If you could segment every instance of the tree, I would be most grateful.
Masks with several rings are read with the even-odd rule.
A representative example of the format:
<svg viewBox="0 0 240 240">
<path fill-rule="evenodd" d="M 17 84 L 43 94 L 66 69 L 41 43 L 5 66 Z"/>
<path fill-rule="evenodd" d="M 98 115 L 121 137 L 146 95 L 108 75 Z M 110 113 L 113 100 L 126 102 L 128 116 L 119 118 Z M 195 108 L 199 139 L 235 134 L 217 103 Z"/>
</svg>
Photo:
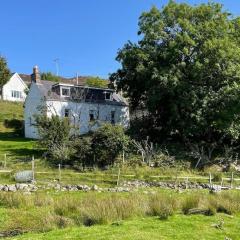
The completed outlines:
<svg viewBox="0 0 240 240">
<path fill-rule="evenodd" d="M 56 82 L 60 82 L 60 77 L 59 77 L 56 75 L 50 72 L 44 72 L 42 73 L 41 74 L 41 78 L 42 80 L 46 80 Z"/>
<path fill-rule="evenodd" d="M 107 88 L 109 83 L 107 80 L 102 79 L 98 77 L 89 77 L 88 79 L 87 77 L 86 84 L 87 85 L 92 87 Z"/>
<path fill-rule="evenodd" d="M 70 142 L 70 127 L 69 122 L 67 118 L 62 119 L 58 116 L 53 115 L 50 119 L 45 114 L 41 114 L 41 115 L 36 116 L 36 124 L 40 138 L 39 143 L 39 145 L 47 150 L 47 154 L 52 158 L 53 162 L 58 163 L 69 163 L 72 155 L 72 150 Z"/>
<path fill-rule="evenodd" d="M 2 90 L 5 83 L 9 80 L 11 72 L 10 71 L 7 65 L 7 62 L 5 58 L 1 56 L 0 57 L 0 97 L 2 97 Z"/>
<path fill-rule="evenodd" d="M 126 134 L 125 136 L 124 130 L 121 126 L 117 125 L 116 126 L 109 124 L 105 124 L 93 133 L 91 148 L 94 155 L 95 163 L 102 167 L 110 165 L 114 163 L 114 161 L 119 153 L 128 146 L 129 142 L 129 138 Z"/>
<path fill-rule="evenodd" d="M 110 80 L 117 83 L 118 89 L 122 89 L 129 99 L 133 110 L 140 106 L 148 110 L 149 114 L 154 120 L 155 127 L 160 130 L 162 136 L 177 135 L 185 139 L 201 139 L 207 141 L 219 141 L 223 139 L 239 139 L 240 133 L 240 33 L 240 18 L 235 18 L 229 13 L 222 10 L 222 5 L 215 3 L 202 4 L 197 6 L 193 6 L 183 3 L 179 4 L 171 0 L 163 9 L 152 8 L 149 12 L 144 12 L 139 18 L 139 35 L 140 39 L 137 43 L 127 42 L 119 52 L 116 59 L 121 63 L 121 68 L 111 75 Z"/>
</svg>

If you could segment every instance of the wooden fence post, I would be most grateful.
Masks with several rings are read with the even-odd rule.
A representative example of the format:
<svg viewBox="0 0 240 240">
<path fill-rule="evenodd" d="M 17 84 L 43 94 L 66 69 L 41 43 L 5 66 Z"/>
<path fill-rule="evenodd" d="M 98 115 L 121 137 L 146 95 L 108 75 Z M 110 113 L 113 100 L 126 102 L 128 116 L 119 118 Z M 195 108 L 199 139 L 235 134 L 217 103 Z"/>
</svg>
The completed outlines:
<svg viewBox="0 0 240 240">
<path fill-rule="evenodd" d="M 61 182 L 61 164 L 58 164 L 59 176 L 59 182 Z"/>
<path fill-rule="evenodd" d="M 231 174 L 231 183 L 230 187 L 233 188 L 234 178 L 233 171 Z"/>
<path fill-rule="evenodd" d="M 124 164 L 125 161 L 125 153 L 124 148 L 122 154 L 122 160 Z"/>
<path fill-rule="evenodd" d="M 120 176 L 120 167 L 119 165 L 118 172 L 117 185 L 118 186 L 119 186 Z"/>
<path fill-rule="evenodd" d="M 211 188 L 212 186 L 212 176 L 210 172 L 209 174 L 209 182 Z"/>
<path fill-rule="evenodd" d="M 188 177 L 186 177 L 186 189 L 188 189 Z"/>
<path fill-rule="evenodd" d="M 33 177 L 33 181 L 35 181 L 35 165 L 34 160 L 35 162 L 34 155 L 32 155 L 32 167 Z"/>
</svg>

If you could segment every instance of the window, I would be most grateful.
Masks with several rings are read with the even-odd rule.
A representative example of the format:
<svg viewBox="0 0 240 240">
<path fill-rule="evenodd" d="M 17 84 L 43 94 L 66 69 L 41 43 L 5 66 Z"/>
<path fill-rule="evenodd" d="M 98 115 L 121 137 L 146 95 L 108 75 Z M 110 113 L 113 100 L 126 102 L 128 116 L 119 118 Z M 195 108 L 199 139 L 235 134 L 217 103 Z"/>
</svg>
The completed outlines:
<svg viewBox="0 0 240 240">
<path fill-rule="evenodd" d="M 115 111 L 111 111 L 111 124 L 113 124 L 114 126 L 115 122 Z"/>
<path fill-rule="evenodd" d="M 62 86 L 61 91 L 61 95 L 64 96 L 70 96 L 70 88 L 64 88 L 66 87 L 63 88 Z"/>
<path fill-rule="evenodd" d="M 66 118 L 70 117 L 70 109 L 65 109 L 64 113 L 64 117 L 66 117 Z"/>
<path fill-rule="evenodd" d="M 20 91 L 12 90 L 11 92 L 12 98 L 20 98 L 18 99 L 22 98 L 22 92 Z"/>
<path fill-rule="evenodd" d="M 104 92 L 105 94 L 105 100 L 111 100 L 111 93 L 109 92 Z"/>
<path fill-rule="evenodd" d="M 96 120 L 97 116 L 97 114 L 95 110 L 90 110 L 89 113 L 89 120 L 92 121 Z"/>
</svg>

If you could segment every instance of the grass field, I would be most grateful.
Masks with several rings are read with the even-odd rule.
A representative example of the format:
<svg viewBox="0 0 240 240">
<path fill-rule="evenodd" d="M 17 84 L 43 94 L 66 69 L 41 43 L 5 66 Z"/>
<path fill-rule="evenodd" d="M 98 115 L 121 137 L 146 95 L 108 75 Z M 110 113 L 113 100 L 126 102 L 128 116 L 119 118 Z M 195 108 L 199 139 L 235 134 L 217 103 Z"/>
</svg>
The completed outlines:
<svg viewBox="0 0 240 240">
<path fill-rule="evenodd" d="M 157 218 L 144 218 L 121 222 L 120 224 L 107 225 L 103 226 L 69 228 L 61 230 L 56 230 L 45 233 L 35 234 L 25 234 L 21 236 L 10 238 L 8 239 L 25 240 L 54 240 L 58 239 L 85 240 L 181 240 L 185 239 L 198 240 L 223 240 L 227 239 L 238 240 L 240 239 L 239 231 L 240 227 L 240 218 L 239 216 L 232 218 L 220 214 L 212 217 L 200 216 L 199 215 L 193 216 L 189 216 L 177 215 L 172 217 L 166 221 L 161 221 Z M 211 225 L 218 223 L 223 218 L 225 222 L 223 229 L 217 229 Z"/>
<path fill-rule="evenodd" d="M 227 239 L 236 240 L 240 239 L 240 205 L 240 198 L 237 192 L 229 192 L 223 202 L 226 209 L 239 209 L 230 215 L 217 212 L 214 216 L 192 215 L 183 215 L 179 205 L 172 216 L 172 213 L 167 220 L 160 220 L 158 216 L 151 216 L 142 210 L 145 203 L 134 213 L 133 209 L 138 200 L 145 201 L 149 196 L 144 193 L 145 189 L 139 189 L 138 193 L 128 202 L 123 202 L 122 197 L 128 197 L 129 193 L 94 193 L 42 191 L 36 194 L 26 195 L 15 193 L 0 193 L 0 232 L 16 230 L 22 230 L 23 234 L 7 239 L 28 240 L 83 239 L 97 240 L 101 239 L 146 240 L 154 239 L 169 240 L 195 239 L 206 240 Z M 14 183 L 14 173 L 19 170 L 31 169 L 31 159 L 34 154 L 36 177 L 38 184 L 51 182 L 58 177 L 58 169 L 47 164 L 45 160 L 41 157 L 42 153 L 36 146 L 36 141 L 17 136 L 12 129 L 6 128 L 3 123 L 5 119 L 23 119 L 23 104 L 0 101 L 0 170 L 4 165 L 4 155 L 7 154 L 7 166 L 5 170 L 11 169 L 12 173 L 0 173 L 0 184 L 7 183 Z M 66 168 L 62 170 L 62 184 L 83 184 L 103 186 L 116 186 L 118 167 L 103 171 L 97 169 L 81 172 Z M 194 170 L 165 169 L 145 167 L 130 168 L 124 165 L 121 169 L 120 181 L 130 179 L 157 180 L 163 180 L 155 176 L 163 175 L 164 180 L 175 181 L 176 176 L 187 176 L 200 177 L 207 176 L 208 173 L 193 171 Z M 146 189 L 158 193 L 159 199 L 173 197 L 178 203 L 187 197 L 196 194 L 196 191 L 187 191 L 181 194 L 173 190 Z M 85 226 L 82 219 L 82 211 L 85 212 L 85 207 L 89 212 L 84 213 L 93 218 L 95 214 L 98 219 L 94 225 L 90 227 Z M 108 198 L 112 198 L 122 206 L 119 210 Z M 199 193 L 206 198 L 210 197 L 207 191 Z M 224 221 L 220 228 L 214 227 Z M 160 206 L 161 211 L 167 210 Z M 83 206 L 82 199 L 87 206 Z M 147 201 L 148 208 L 151 204 Z M 105 203 L 105 199 L 110 202 Z"/>
</svg>

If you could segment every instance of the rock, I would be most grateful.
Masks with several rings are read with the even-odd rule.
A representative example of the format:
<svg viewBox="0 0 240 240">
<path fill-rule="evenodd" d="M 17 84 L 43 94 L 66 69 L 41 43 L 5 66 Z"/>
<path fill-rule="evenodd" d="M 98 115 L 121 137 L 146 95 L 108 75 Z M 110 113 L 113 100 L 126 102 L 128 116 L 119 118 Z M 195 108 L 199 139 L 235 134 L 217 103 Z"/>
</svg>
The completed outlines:
<svg viewBox="0 0 240 240">
<path fill-rule="evenodd" d="M 8 191 L 12 192 L 16 192 L 17 190 L 15 185 L 9 185 L 8 187 Z"/>
<path fill-rule="evenodd" d="M 96 191 L 98 191 L 98 186 L 97 185 L 93 185 L 91 189 L 91 190 Z"/>
<path fill-rule="evenodd" d="M 217 193 L 222 191 L 220 190 L 222 190 L 220 185 L 212 185 L 212 187 L 210 189 L 210 193 Z"/>
<path fill-rule="evenodd" d="M 8 191 L 8 189 L 9 189 L 7 185 L 6 184 L 3 188 L 3 191 Z"/>
</svg>

